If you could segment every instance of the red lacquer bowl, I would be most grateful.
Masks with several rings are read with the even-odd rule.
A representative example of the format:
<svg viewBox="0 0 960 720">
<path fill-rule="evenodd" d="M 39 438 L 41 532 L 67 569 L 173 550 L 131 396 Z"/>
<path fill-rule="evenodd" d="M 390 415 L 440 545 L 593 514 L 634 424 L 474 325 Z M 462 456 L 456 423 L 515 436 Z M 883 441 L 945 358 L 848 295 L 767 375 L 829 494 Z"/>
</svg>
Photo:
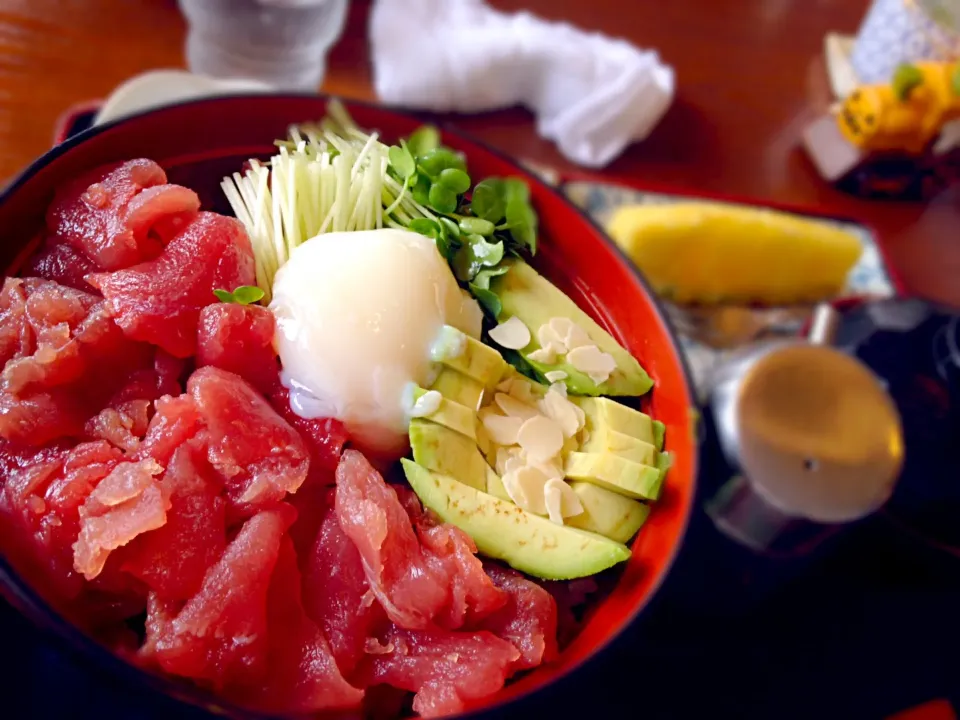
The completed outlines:
<svg viewBox="0 0 960 720">
<path fill-rule="evenodd" d="M 600 230 L 555 191 L 502 156 L 454 132 L 444 132 L 444 143 L 465 153 L 472 177 L 522 175 L 531 186 L 532 199 L 540 216 L 541 248 L 534 264 L 637 356 L 657 384 L 643 403 L 644 410 L 666 424 L 666 447 L 676 458 L 661 499 L 633 546 L 633 554 L 611 593 L 591 610 L 580 635 L 567 647 L 559 661 L 530 673 L 470 709 L 487 710 L 548 686 L 596 655 L 635 619 L 661 585 L 683 539 L 693 502 L 697 464 L 694 397 L 677 343 L 655 299 L 639 275 Z M 237 171 L 248 157 L 272 155 L 274 139 L 284 137 L 290 123 L 319 119 L 325 114 L 326 99 L 314 96 L 254 96 L 204 100 L 153 111 L 83 133 L 46 154 L 0 197 L 0 259 L 9 272 L 15 272 L 19 261 L 30 253 L 55 187 L 100 164 L 137 157 L 153 158 L 167 170 L 171 181 L 196 189 L 206 208 L 229 212 L 218 185 L 223 175 Z M 0 582 L 7 597 L 33 619 L 48 628 L 110 672 L 185 701 L 207 707 L 216 700 L 185 684 L 146 674 L 116 658 L 53 613 L 4 560 L 0 564 Z M 362 127 L 378 130 L 388 142 L 409 134 L 421 123 L 415 118 L 370 105 L 349 102 L 348 109 Z"/>
</svg>

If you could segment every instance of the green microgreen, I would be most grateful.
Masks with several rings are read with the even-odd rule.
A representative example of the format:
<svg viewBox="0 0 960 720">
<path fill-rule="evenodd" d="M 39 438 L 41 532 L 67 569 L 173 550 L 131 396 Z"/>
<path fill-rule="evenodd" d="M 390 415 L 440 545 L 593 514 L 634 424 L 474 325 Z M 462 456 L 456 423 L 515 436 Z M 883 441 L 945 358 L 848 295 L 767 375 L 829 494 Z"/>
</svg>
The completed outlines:
<svg viewBox="0 0 960 720">
<path fill-rule="evenodd" d="M 221 289 L 215 289 L 212 293 L 222 302 L 243 305 L 249 305 L 258 302 L 264 297 L 265 293 L 261 288 L 253 286 L 239 286 L 232 292 Z"/>
</svg>

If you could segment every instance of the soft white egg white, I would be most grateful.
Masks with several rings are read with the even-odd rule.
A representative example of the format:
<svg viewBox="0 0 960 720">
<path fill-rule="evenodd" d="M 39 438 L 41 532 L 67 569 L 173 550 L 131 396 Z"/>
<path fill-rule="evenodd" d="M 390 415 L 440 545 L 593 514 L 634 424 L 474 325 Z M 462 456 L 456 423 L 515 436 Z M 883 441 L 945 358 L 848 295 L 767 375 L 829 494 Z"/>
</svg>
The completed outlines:
<svg viewBox="0 0 960 720">
<path fill-rule="evenodd" d="M 463 292 L 431 239 L 405 230 L 383 229 L 370 231 L 321 234 L 297 247 L 275 277 L 271 307 L 277 319 L 276 344 L 294 411 L 304 417 L 333 417 L 343 421 L 358 447 L 382 457 L 397 456 L 405 452 L 410 410 L 403 399 L 410 383 L 426 386 L 432 380 L 431 347 L 441 337 L 444 324 L 478 338 L 482 317 L 478 304 Z"/>
</svg>

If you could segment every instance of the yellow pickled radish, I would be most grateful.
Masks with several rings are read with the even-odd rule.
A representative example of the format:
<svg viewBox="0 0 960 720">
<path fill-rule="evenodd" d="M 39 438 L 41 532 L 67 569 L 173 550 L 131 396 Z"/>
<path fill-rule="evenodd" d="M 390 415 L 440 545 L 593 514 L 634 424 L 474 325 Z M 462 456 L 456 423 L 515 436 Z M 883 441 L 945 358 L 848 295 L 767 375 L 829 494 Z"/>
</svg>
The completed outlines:
<svg viewBox="0 0 960 720">
<path fill-rule="evenodd" d="M 859 259 L 863 247 L 854 234 L 829 224 L 776 211 L 701 202 L 685 202 L 665 205 L 626 205 L 616 210 L 607 226 L 607 231 L 644 274 L 658 294 L 680 303 L 756 302 L 766 304 L 785 304 L 816 301 L 837 295 L 844 287 L 847 275 Z"/>
</svg>

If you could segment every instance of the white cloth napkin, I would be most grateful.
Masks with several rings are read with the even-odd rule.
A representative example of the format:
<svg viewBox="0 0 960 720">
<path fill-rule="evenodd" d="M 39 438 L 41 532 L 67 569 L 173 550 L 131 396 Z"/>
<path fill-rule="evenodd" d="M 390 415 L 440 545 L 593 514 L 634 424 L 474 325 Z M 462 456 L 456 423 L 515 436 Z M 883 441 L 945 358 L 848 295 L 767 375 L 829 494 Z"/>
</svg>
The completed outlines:
<svg viewBox="0 0 960 720">
<path fill-rule="evenodd" d="M 370 27 L 375 86 L 379 99 L 389 104 L 434 111 L 474 112 L 522 104 L 536 114 L 539 134 L 556 142 L 561 152 L 573 162 L 590 167 L 603 167 L 618 156 L 628 144 L 645 138 L 667 110 L 674 96 L 674 70 L 660 61 L 657 52 L 641 50 L 625 41 L 583 31 L 568 24 L 546 22 L 528 13 L 507 14 L 492 9 L 481 0 L 375 0 Z"/>
</svg>

